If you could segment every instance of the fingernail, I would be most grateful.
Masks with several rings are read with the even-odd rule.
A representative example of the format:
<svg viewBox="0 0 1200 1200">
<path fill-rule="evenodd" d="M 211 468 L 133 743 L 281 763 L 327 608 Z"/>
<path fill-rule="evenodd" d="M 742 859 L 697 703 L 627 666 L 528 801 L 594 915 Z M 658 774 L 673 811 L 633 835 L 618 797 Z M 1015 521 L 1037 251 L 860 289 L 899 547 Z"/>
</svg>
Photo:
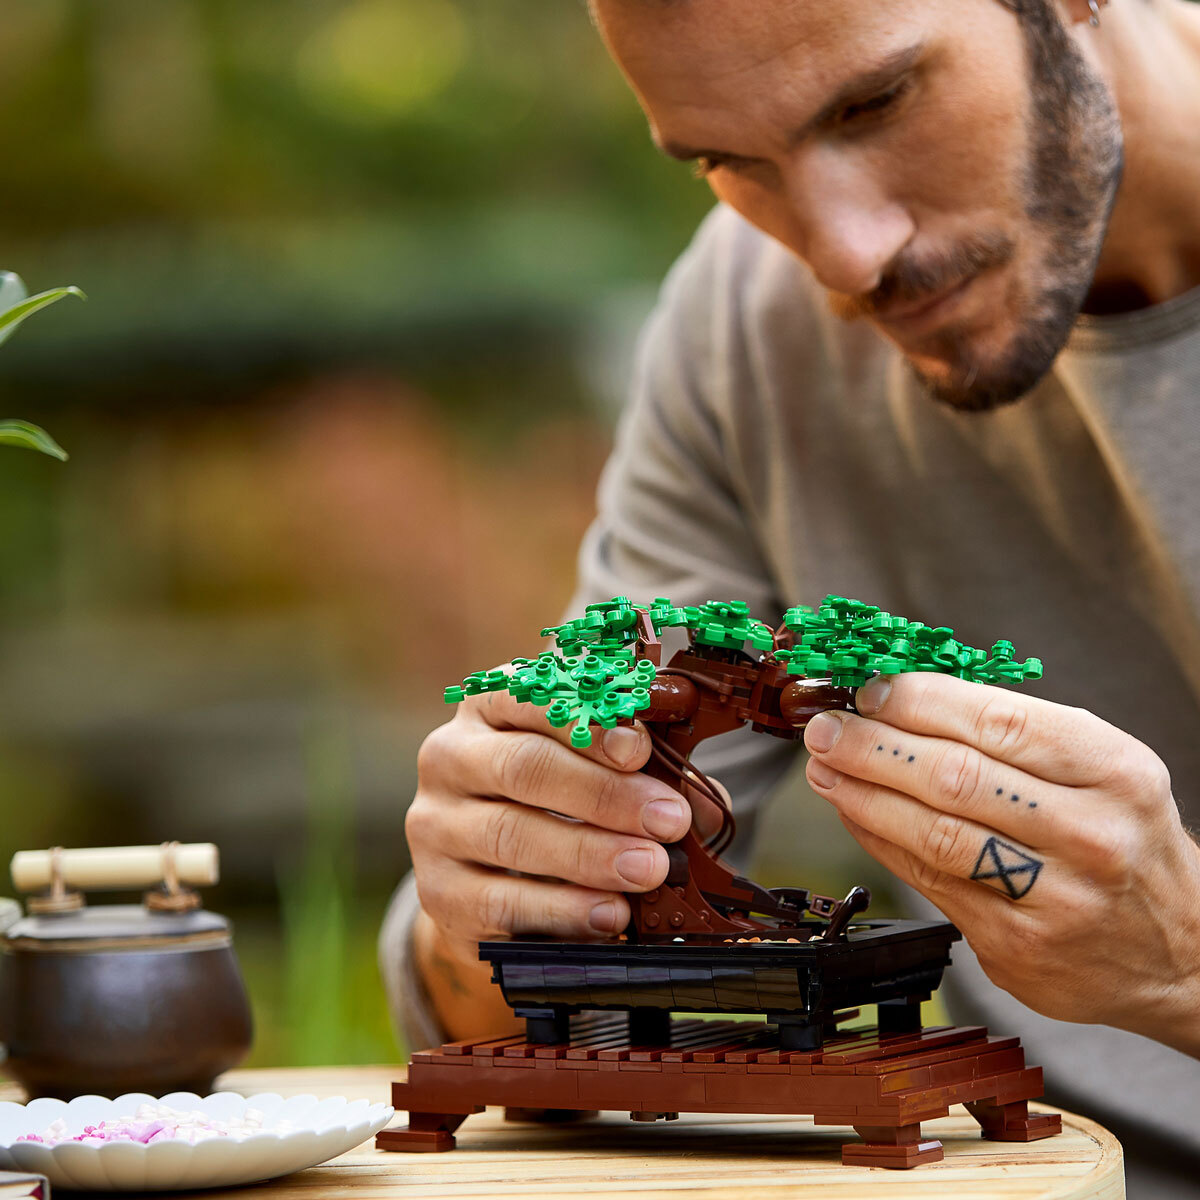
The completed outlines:
<svg viewBox="0 0 1200 1200">
<path fill-rule="evenodd" d="M 807 777 L 814 788 L 823 791 L 832 790 L 842 778 L 842 774 L 821 761 L 813 759 L 809 763 L 807 770 Z"/>
<path fill-rule="evenodd" d="M 680 801 L 661 799 L 648 802 L 643 808 L 642 823 L 648 835 L 661 839 L 678 840 L 686 832 L 689 813 L 687 807 Z"/>
<path fill-rule="evenodd" d="M 652 882 L 656 856 L 654 852 L 646 847 L 623 851 L 616 858 L 616 868 L 619 874 L 629 882 L 640 886 Z"/>
<path fill-rule="evenodd" d="M 618 931 L 621 919 L 615 901 L 609 900 L 597 904 L 591 911 L 589 918 L 589 925 L 598 932 L 613 933 Z"/>
<path fill-rule="evenodd" d="M 810 721 L 806 728 L 804 737 L 806 748 L 815 753 L 825 753 L 833 748 L 841 734 L 843 726 L 842 713 L 825 712 L 819 714 Z"/>
<path fill-rule="evenodd" d="M 618 766 L 624 768 L 632 763 L 641 745 L 641 734 L 631 726 L 618 726 L 605 732 L 603 736 L 602 745 L 605 755 Z"/>
<path fill-rule="evenodd" d="M 890 680 L 883 676 L 877 676 L 872 679 L 859 690 L 856 697 L 856 705 L 860 713 L 867 715 L 877 714 L 883 707 L 889 697 L 892 686 Z"/>
</svg>

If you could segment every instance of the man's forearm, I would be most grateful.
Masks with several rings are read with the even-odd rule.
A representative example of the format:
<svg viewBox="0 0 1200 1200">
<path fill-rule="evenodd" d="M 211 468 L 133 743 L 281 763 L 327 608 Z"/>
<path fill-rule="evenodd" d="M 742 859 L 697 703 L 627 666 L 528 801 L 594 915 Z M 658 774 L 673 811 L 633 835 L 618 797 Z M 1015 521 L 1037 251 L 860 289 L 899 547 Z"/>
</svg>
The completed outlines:
<svg viewBox="0 0 1200 1200">
<path fill-rule="evenodd" d="M 499 988 L 491 982 L 491 966 L 476 960 L 469 960 L 450 950 L 434 922 L 422 910 L 413 928 L 413 950 L 416 967 L 438 1019 L 452 1042 L 489 1034 L 501 1036 L 520 1030 L 520 1023 L 506 1004 Z"/>
</svg>

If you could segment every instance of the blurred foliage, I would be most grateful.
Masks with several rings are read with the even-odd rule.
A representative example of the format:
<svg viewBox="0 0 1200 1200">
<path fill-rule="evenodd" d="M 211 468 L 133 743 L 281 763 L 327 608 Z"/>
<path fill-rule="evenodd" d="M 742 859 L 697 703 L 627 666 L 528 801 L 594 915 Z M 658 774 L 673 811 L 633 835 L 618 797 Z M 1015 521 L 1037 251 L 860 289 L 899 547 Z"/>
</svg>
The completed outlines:
<svg viewBox="0 0 1200 1200">
<path fill-rule="evenodd" d="M 138 0 L 8 0 L 0 56 L 0 101 L 23 118 L 0 129 L 0 149 L 8 162 L 33 162 L 37 168 L 5 179 L 8 221 L 30 233 L 146 224 L 302 218 L 421 213 L 444 225 L 463 212 L 491 210 L 502 197 L 536 198 L 538 208 L 587 205 L 637 229 L 640 237 L 679 239 L 678 206 L 662 203 L 681 172 L 629 148 L 646 138 L 643 120 L 591 31 L 581 4 L 548 5 L 539 0 L 316 0 L 178 0 L 150 6 Z"/>
<path fill-rule="evenodd" d="M 189 399 L 215 374 L 223 386 L 244 384 L 249 374 L 330 362 L 401 361 L 411 381 L 443 362 L 461 365 L 464 339 L 492 360 L 530 348 L 544 363 L 548 340 L 577 328 L 603 288 L 657 279 L 710 201 L 686 170 L 649 152 L 644 119 L 594 35 L 582 4 L 476 0 L 177 0 L 161 6 L 129 0 L 9 0 L 0 47 L 0 155 L 24 168 L 7 174 L 5 206 L 13 267 L 38 278 L 68 265 L 98 304 L 51 334 L 5 375 L 76 385 L 86 363 L 109 386 L 111 365 L 129 382 L 174 371 Z"/>
<path fill-rule="evenodd" d="M 394 1059 L 373 944 L 388 895 L 408 865 L 401 826 L 420 738 L 444 717 L 441 688 L 475 666 L 509 657 L 514 639 L 565 604 L 635 327 L 657 282 L 712 201 L 702 183 L 652 151 L 641 114 L 577 3 L 516 0 L 5 0 L 0 48 L 0 158 L 5 164 L 2 262 L 31 280 L 76 279 L 92 299 L 31 325 L 0 354 L 0 406 L 51 425 L 73 453 L 65 470 L 36 456 L 9 456 L 0 475 L 0 782 L 7 804 L 3 848 L 213 839 L 221 845 L 223 880 L 208 901 L 232 917 L 258 1020 L 257 1064 Z M 805 874 L 780 860 L 787 883 Z"/>
</svg>

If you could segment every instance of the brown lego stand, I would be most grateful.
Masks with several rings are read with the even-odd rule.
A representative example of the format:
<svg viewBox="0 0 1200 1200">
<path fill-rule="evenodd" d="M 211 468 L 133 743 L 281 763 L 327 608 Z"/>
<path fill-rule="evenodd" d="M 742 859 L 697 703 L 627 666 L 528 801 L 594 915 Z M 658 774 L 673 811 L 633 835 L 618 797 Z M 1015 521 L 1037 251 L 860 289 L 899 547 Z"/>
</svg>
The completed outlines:
<svg viewBox="0 0 1200 1200">
<path fill-rule="evenodd" d="M 831 708 L 854 710 L 854 689 L 827 678 L 795 678 L 786 667 L 793 631 L 746 620 L 745 605 L 708 603 L 703 610 L 645 609 L 620 598 L 589 608 L 589 617 L 555 631 L 567 657 L 543 656 L 516 682 L 522 698 L 548 704 L 555 677 L 583 704 L 603 705 L 606 686 L 622 678 L 644 688 L 635 712 L 651 737 L 652 755 L 643 770 L 720 814 L 720 828 L 706 841 L 694 830 L 667 849 L 670 869 L 661 887 L 629 895 L 631 923 L 617 942 L 570 944 L 541 939 L 481 943 L 480 952 L 514 1013 L 526 1022 L 525 1036 L 456 1042 L 413 1055 L 407 1080 L 393 1086 L 393 1104 L 410 1115 L 408 1128 L 379 1133 L 380 1149 L 441 1152 L 455 1148 L 454 1132 L 468 1115 L 497 1104 L 515 1118 L 570 1119 L 604 1110 L 625 1111 L 640 1122 L 677 1116 L 680 1112 L 808 1114 L 819 1124 L 851 1125 L 862 1139 L 843 1148 L 844 1163 L 905 1169 L 942 1159 L 941 1143 L 921 1138 L 921 1122 L 946 1115 L 950 1104 L 965 1103 L 990 1140 L 1029 1141 L 1059 1133 L 1061 1117 L 1029 1114 L 1027 1102 L 1042 1095 L 1042 1069 L 1026 1067 L 1018 1039 L 989 1037 L 982 1027 L 921 1028 L 920 1005 L 938 986 L 958 932 L 948 923 L 860 918 L 871 897 L 859 886 L 840 901 L 797 887 L 768 889 L 738 874 L 720 857 L 735 833 L 733 815 L 722 792 L 690 760 L 699 741 L 746 726 L 780 738 L 797 739 L 813 715 Z M 681 623 L 689 623 L 690 643 L 663 668 L 657 626 Z M 842 1032 L 837 1027 L 866 1004 L 879 1007 L 877 1028 Z M 508 687 L 508 676 L 495 672 L 473 677 L 475 691 Z M 826 602 L 874 621 L 879 611 L 831 596 Z M 757 1014 L 767 1022 L 694 1019 L 694 1014 Z M 593 646 L 581 644 L 578 627 L 601 630 Z"/>
<path fill-rule="evenodd" d="M 781 1051 L 775 1027 L 743 1022 L 672 1019 L 668 1040 L 654 1045 L 631 1043 L 626 1019 L 618 1014 L 591 1014 L 575 1020 L 568 1044 L 537 1044 L 515 1037 L 453 1043 L 412 1056 L 407 1082 L 393 1084 L 394 1107 L 409 1112 L 409 1127 L 377 1134 L 378 1148 L 412 1152 L 451 1151 L 459 1124 L 486 1105 L 504 1106 L 513 1119 L 585 1117 L 599 1110 L 628 1111 L 634 1121 L 670 1120 L 681 1112 L 810 1114 L 816 1124 L 853 1126 L 860 1139 L 843 1146 L 842 1163 L 903 1169 L 943 1159 L 941 1142 L 921 1137 L 921 1122 L 946 1115 L 951 1104 L 963 1103 L 981 1125 L 983 1137 L 1000 1141 L 1031 1141 L 1059 1133 L 1062 1119 L 1056 1114 L 1029 1115 L 1027 1101 L 1042 1095 L 1042 1069 L 1026 1067 L 1018 1038 L 989 1037 L 982 1027 L 937 1027 L 883 1037 L 872 1028 L 832 1035 L 820 1050 Z"/>
</svg>

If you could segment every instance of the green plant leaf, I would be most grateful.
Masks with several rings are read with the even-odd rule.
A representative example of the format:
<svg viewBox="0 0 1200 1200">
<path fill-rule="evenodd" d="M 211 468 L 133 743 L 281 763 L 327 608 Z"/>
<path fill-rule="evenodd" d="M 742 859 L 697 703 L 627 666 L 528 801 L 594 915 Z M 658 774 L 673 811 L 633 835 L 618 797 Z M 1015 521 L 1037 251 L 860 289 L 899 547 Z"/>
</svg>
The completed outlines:
<svg viewBox="0 0 1200 1200">
<path fill-rule="evenodd" d="M 0 309 L 0 343 L 4 342 L 26 318 L 70 294 L 86 300 L 85 294 L 76 286 L 68 286 L 49 290 L 18 301 L 6 309 Z M 7 290 L 12 279 L 23 293 L 24 289 L 18 277 L 6 272 L 6 276 L 0 284 L 0 288 Z"/>
<path fill-rule="evenodd" d="M 10 445 L 35 450 L 63 461 L 67 461 L 68 455 L 50 434 L 41 428 L 28 422 L 17 419 L 0 420 L 0 445 Z"/>
<path fill-rule="evenodd" d="M 0 313 L 5 312 L 27 298 L 28 293 L 24 283 L 20 276 L 12 271 L 0 271 Z"/>
</svg>

